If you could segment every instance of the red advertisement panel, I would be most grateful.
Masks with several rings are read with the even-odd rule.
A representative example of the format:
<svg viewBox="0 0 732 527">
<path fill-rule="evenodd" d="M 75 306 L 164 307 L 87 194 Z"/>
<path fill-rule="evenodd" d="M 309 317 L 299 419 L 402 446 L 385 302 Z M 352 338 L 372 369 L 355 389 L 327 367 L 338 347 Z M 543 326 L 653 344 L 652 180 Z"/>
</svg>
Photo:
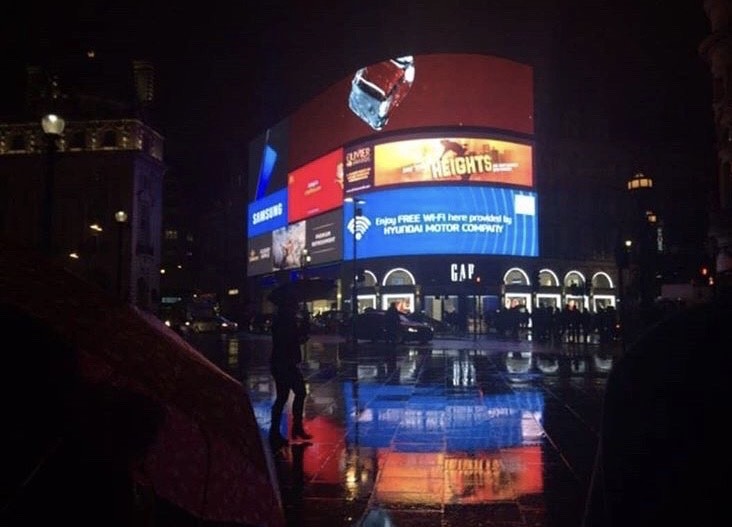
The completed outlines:
<svg viewBox="0 0 732 527">
<path fill-rule="evenodd" d="M 369 73 L 382 71 L 374 65 L 362 69 L 335 84 L 302 106 L 291 118 L 289 163 L 291 167 L 297 167 L 325 152 L 352 141 L 380 134 L 423 127 L 448 126 L 485 127 L 532 135 L 534 131 L 533 114 L 533 71 L 530 66 L 494 56 L 475 54 L 433 54 L 414 56 L 408 65 L 394 60 L 386 61 L 395 72 L 401 72 L 401 78 L 384 83 L 383 77 Z M 349 107 L 360 104 L 371 95 L 376 102 L 381 98 L 388 100 L 389 110 L 378 123 L 378 131 Z M 375 104 L 362 112 L 379 111 Z M 354 92 L 361 89 L 360 97 L 354 102 Z"/>
<path fill-rule="evenodd" d="M 338 149 L 291 172 L 288 177 L 288 222 L 295 222 L 333 209 L 341 206 L 343 201 L 343 149 Z"/>
<path fill-rule="evenodd" d="M 376 187 L 389 185 L 443 182 L 468 182 L 493 183 L 531 187 L 533 183 L 532 156 L 532 149 L 529 145 L 493 139 L 461 137 L 442 137 L 405 140 L 376 145 L 374 156 L 374 183 Z"/>
</svg>

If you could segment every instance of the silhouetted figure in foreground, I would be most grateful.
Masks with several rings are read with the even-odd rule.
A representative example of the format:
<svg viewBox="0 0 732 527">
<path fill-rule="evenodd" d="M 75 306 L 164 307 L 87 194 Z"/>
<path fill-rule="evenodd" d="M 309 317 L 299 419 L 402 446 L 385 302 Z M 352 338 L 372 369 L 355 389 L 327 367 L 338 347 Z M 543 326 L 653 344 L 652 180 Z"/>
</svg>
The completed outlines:
<svg viewBox="0 0 732 527">
<path fill-rule="evenodd" d="M 81 377 L 75 348 L 46 323 L 14 306 L 0 304 L 0 326 L 6 342 L 0 387 L 3 407 L 3 445 L 0 464 L 0 526 L 70 525 L 81 526 L 103 525 L 124 527 L 152 525 L 154 498 L 132 480 L 131 468 L 139 465 L 163 418 L 162 409 L 150 399 L 111 384 L 91 383 Z"/>
<path fill-rule="evenodd" d="M 302 324 L 298 316 L 298 302 L 292 298 L 284 300 L 280 303 L 272 324 L 272 350 L 270 366 L 272 375 L 276 385 L 276 397 L 271 410 L 271 421 L 269 433 L 269 440 L 274 449 L 287 444 L 287 439 L 281 435 L 280 428 L 283 411 L 291 390 L 294 395 L 292 406 L 293 422 L 293 428 L 290 435 L 292 439 L 309 439 L 313 437 L 304 430 L 303 425 L 304 404 L 306 395 L 306 388 L 304 378 L 299 368 L 302 358 L 301 346 L 309 337 L 307 330 Z"/>
<path fill-rule="evenodd" d="M 605 397 L 600 442 L 583 527 L 626 527 L 673 524 L 686 517 L 698 525 L 710 525 L 724 515 L 729 492 L 728 478 L 721 466 L 727 466 L 725 423 L 728 418 L 731 392 L 729 383 L 732 309 L 729 295 L 726 291 L 723 296 L 712 302 L 683 310 L 652 326 L 630 345 L 625 355 L 616 362 L 609 376 Z"/>
<path fill-rule="evenodd" d="M 386 320 L 385 319 L 387 338 L 387 342 L 392 343 L 398 343 L 398 335 L 400 327 L 400 313 L 395 302 L 391 302 L 391 303 L 385 314 Z"/>
</svg>

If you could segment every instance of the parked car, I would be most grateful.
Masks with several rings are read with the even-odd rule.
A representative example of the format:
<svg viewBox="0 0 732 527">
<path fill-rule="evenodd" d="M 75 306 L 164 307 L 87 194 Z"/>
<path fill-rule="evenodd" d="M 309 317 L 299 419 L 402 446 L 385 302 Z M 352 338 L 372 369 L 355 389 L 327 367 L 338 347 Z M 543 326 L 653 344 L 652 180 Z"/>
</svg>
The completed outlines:
<svg viewBox="0 0 732 527">
<path fill-rule="evenodd" d="M 421 312 L 419 313 L 416 312 L 405 315 L 411 320 L 417 322 L 425 323 L 432 326 L 434 332 L 439 334 L 442 333 L 450 333 L 453 331 L 451 326 L 447 322 L 443 321 L 430 317 L 424 313 Z"/>
<path fill-rule="evenodd" d="M 185 321 L 184 325 L 187 330 L 196 333 L 210 333 L 214 332 L 229 333 L 233 333 L 238 331 L 238 323 L 220 315 L 215 315 L 211 316 L 205 316 L 193 318 Z"/>
<path fill-rule="evenodd" d="M 386 312 L 382 310 L 372 310 L 357 315 L 355 327 L 355 334 L 357 339 L 362 340 L 368 340 L 374 342 L 387 342 Z M 414 342 L 425 343 L 433 340 L 434 332 L 432 326 L 426 323 L 411 320 L 404 314 L 399 314 L 400 324 L 397 337 L 397 342 Z"/>
<path fill-rule="evenodd" d="M 346 312 L 338 310 L 329 310 L 313 316 L 311 319 L 311 333 L 318 334 L 343 335 L 350 329 L 350 314 Z"/>
</svg>

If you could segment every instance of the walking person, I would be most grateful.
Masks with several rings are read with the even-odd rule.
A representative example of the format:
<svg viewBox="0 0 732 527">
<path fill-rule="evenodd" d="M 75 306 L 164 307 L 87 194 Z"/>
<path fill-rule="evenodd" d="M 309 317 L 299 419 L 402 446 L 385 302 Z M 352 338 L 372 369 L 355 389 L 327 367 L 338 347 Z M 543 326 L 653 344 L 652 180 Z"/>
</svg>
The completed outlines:
<svg viewBox="0 0 732 527">
<path fill-rule="evenodd" d="M 386 312 L 386 323 L 387 341 L 390 343 L 397 343 L 398 339 L 398 334 L 400 326 L 400 314 L 396 302 L 392 302 Z"/>
<path fill-rule="evenodd" d="M 283 411 L 291 391 L 294 395 L 292 409 L 293 425 L 290 437 L 294 440 L 308 440 L 313 437 L 303 429 L 303 417 L 306 392 L 305 382 L 302 373 L 299 368 L 302 358 L 301 346 L 309 338 L 307 327 L 302 324 L 298 316 L 298 302 L 293 298 L 286 298 L 280 303 L 272 324 L 272 352 L 270 360 L 270 369 L 276 385 L 276 397 L 271 410 L 271 421 L 269 433 L 269 439 L 272 446 L 278 448 L 288 444 L 288 440 L 280 434 L 280 428 Z"/>
</svg>

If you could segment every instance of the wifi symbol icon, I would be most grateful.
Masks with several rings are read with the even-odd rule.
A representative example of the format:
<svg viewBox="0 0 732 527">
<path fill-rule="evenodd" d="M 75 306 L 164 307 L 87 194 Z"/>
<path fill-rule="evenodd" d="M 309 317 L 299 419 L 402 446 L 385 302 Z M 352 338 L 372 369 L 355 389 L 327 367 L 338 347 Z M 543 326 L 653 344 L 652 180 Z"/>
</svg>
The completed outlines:
<svg viewBox="0 0 732 527">
<path fill-rule="evenodd" d="M 347 228 L 350 233 L 354 235 L 357 241 L 361 239 L 370 226 L 371 222 L 367 217 L 363 216 L 356 216 L 349 221 Z"/>
</svg>

